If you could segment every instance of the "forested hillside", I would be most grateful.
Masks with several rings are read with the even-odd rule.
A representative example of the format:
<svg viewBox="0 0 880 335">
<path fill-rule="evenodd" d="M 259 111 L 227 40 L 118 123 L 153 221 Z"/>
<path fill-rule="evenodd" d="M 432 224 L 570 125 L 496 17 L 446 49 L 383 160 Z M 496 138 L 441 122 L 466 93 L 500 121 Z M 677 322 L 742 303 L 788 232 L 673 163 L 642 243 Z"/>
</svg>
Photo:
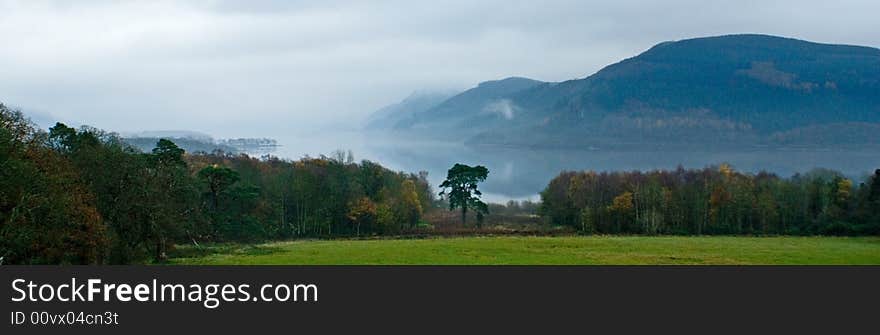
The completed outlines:
<svg viewBox="0 0 880 335">
<path fill-rule="evenodd" d="M 369 116 L 366 122 L 365 128 L 369 130 L 385 130 L 397 128 L 399 123 L 410 122 L 417 115 L 433 108 L 456 94 L 449 92 L 415 92 L 398 103 L 396 103 L 382 108 Z"/>
<path fill-rule="evenodd" d="M 790 145 L 822 146 L 880 144 L 875 136 L 866 130 L 880 126 L 880 48 L 824 44 L 766 35 L 728 35 L 660 43 L 641 54 L 608 66 L 588 77 L 556 83 L 545 83 L 519 78 L 488 82 L 452 98 L 398 126 L 407 129 L 429 129 L 435 134 L 461 133 L 468 143 L 540 147 L 609 148 L 657 146 L 744 147 Z M 509 88 L 504 90 L 487 90 L 494 86 Z M 798 135 L 804 133 L 821 135 L 812 137 Z"/>
<path fill-rule="evenodd" d="M 415 114 L 411 117 L 402 120 L 395 125 L 395 129 L 442 129 L 447 132 L 472 134 L 507 120 L 512 120 L 519 113 L 507 97 L 544 83 L 539 81 L 526 78 L 512 77 L 499 80 L 482 82 L 476 87 L 463 92 L 448 99 L 427 110 Z"/>
</svg>

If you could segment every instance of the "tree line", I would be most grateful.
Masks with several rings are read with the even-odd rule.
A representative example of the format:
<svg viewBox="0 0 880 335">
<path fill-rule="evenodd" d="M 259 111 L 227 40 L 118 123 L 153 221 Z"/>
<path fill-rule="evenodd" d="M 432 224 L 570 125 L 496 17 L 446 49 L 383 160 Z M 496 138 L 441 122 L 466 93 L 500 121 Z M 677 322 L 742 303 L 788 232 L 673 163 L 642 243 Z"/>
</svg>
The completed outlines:
<svg viewBox="0 0 880 335">
<path fill-rule="evenodd" d="M 589 234 L 774 234 L 811 235 L 880 235 L 880 169 L 860 184 L 834 171 L 820 169 L 786 178 L 764 172 L 749 174 L 736 171 L 728 164 L 718 166 L 701 169 L 687 169 L 621 172 L 564 172 L 553 179 L 541 194 L 542 202 L 538 212 L 551 224 L 570 226 Z"/>
<path fill-rule="evenodd" d="M 293 161 L 268 156 L 260 158 L 216 152 L 188 154 L 171 141 L 162 138 L 150 152 L 143 152 L 129 145 L 115 134 L 89 127 L 77 129 L 58 123 L 47 132 L 39 129 L 18 111 L 0 104 L 0 262 L 7 264 L 121 264 L 163 260 L 174 244 L 213 241 L 256 241 L 274 239 L 392 234 L 420 224 L 424 210 L 435 201 L 425 173 L 413 174 L 392 171 L 370 161 L 354 162 L 351 155 L 338 154 L 333 157 L 305 158 Z"/>
<path fill-rule="evenodd" d="M 18 111 L 0 104 L 0 264 L 120 264 L 163 261 L 176 244 L 232 241 L 247 242 L 284 239 L 392 235 L 429 226 L 422 214 L 436 208 L 460 209 L 463 226 L 470 211 L 478 228 L 491 210 L 499 218 L 529 218 L 534 211 L 550 226 L 568 226 L 585 233 L 618 234 L 752 234 L 853 235 L 880 234 L 880 170 L 860 183 L 831 170 L 818 170 L 784 179 L 770 173 L 746 174 L 725 165 L 703 169 L 639 172 L 564 172 L 553 179 L 541 194 L 541 203 L 484 204 L 476 185 L 487 178 L 487 168 L 455 164 L 441 186 L 443 199 L 436 199 L 424 172 L 418 174 L 395 172 L 369 161 L 355 162 L 351 153 L 292 160 L 216 152 L 187 153 L 170 140 L 160 139 L 149 152 L 141 151 L 114 134 L 86 126 L 77 129 L 58 123 L 48 131 L 40 130 Z"/>
</svg>

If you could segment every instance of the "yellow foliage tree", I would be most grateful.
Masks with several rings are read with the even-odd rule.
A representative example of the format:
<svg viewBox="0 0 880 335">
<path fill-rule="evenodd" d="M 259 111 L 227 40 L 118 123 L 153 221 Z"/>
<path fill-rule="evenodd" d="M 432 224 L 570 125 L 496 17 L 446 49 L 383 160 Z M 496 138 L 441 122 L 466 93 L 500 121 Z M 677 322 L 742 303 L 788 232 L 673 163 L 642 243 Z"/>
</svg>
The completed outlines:
<svg viewBox="0 0 880 335">
<path fill-rule="evenodd" d="M 362 225 L 366 224 L 368 225 L 373 223 L 377 217 L 377 205 L 367 197 L 362 197 L 348 205 L 350 209 L 347 216 L 350 221 L 355 224 L 358 237 L 360 234 L 360 229 Z"/>
</svg>

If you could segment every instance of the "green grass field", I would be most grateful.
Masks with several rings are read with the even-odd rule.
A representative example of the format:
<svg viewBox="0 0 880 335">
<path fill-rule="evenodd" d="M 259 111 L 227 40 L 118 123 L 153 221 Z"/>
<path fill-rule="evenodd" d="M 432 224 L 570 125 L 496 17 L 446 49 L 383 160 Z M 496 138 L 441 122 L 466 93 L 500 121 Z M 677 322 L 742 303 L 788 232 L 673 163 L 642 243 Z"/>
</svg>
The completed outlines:
<svg viewBox="0 0 880 335">
<path fill-rule="evenodd" d="M 461 265 L 480 264 L 544 265 L 573 264 L 880 264 L 880 237 L 687 237 L 573 236 L 569 237 L 483 237 L 368 240 L 323 240 L 280 242 L 255 245 L 222 244 L 198 247 L 178 247 L 171 264 L 248 265 L 271 264 L 327 265 L 348 264 L 360 265 L 381 264 Z"/>
</svg>

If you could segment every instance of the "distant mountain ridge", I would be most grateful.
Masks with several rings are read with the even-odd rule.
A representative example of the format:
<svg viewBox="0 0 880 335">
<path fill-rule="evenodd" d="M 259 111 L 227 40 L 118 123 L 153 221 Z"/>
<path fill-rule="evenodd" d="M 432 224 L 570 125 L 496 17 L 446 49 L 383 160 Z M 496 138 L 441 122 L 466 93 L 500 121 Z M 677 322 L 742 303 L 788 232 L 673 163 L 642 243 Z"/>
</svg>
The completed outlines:
<svg viewBox="0 0 880 335">
<path fill-rule="evenodd" d="M 508 97 L 524 90 L 534 87 L 543 83 L 539 81 L 520 77 L 510 77 L 500 80 L 483 82 L 476 87 L 454 96 L 432 108 L 417 114 L 414 117 L 397 124 L 396 128 L 405 128 L 409 127 L 422 128 L 431 127 L 436 121 L 456 126 L 466 125 L 475 126 L 474 121 L 482 122 L 486 119 L 493 120 L 511 119 L 515 111 L 509 104 Z"/>
<path fill-rule="evenodd" d="M 453 133 L 463 135 L 469 143 L 523 146 L 611 147 L 623 144 L 694 145 L 783 145 L 792 143 L 826 145 L 872 143 L 878 140 L 870 132 L 880 121 L 880 49 L 857 46 L 823 44 L 774 36 L 749 34 L 699 38 L 661 43 L 636 56 L 608 66 L 588 77 L 557 83 L 548 83 L 522 78 L 514 78 L 484 83 L 395 124 L 398 131 L 429 129 L 437 133 Z M 808 134 L 822 134 L 811 139 Z"/>
<path fill-rule="evenodd" d="M 459 93 L 450 91 L 436 92 L 414 92 L 400 102 L 384 107 L 370 115 L 366 121 L 365 128 L 370 129 L 388 129 L 393 128 L 400 122 L 411 118 L 415 115 L 434 107 L 453 96 Z"/>
</svg>

